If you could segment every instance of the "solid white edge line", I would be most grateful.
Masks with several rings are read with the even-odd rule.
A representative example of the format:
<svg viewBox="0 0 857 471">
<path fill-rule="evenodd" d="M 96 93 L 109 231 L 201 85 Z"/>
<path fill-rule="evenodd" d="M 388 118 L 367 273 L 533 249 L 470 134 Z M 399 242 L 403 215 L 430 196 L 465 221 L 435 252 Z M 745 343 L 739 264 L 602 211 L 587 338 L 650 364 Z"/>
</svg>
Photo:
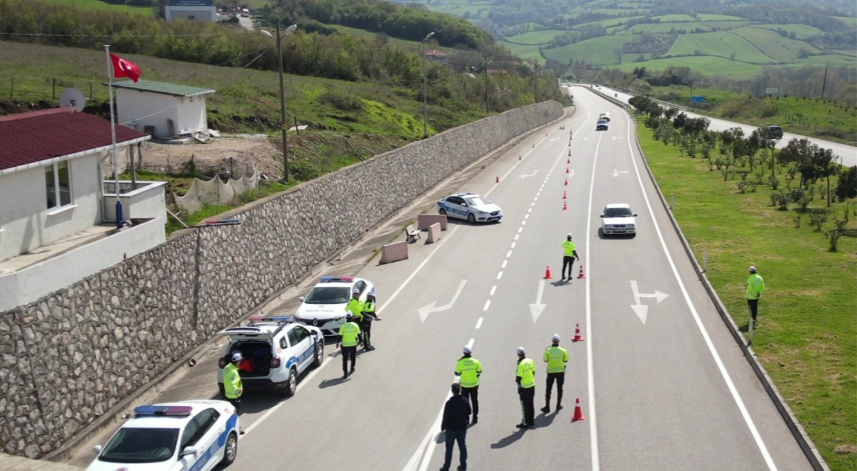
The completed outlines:
<svg viewBox="0 0 857 471">
<path fill-rule="evenodd" d="M 634 166 L 638 181 L 652 221 L 662 247 L 674 276 L 681 290 L 685 300 L 725 382 L 765 460 L 770 470 L 777 470 L 776 466 L 733 382 L 708 334 L 679 274 L 671 256 L 655 217 L 654 213 L 646 192 L 638 166 L 634 157 L 630 133 L 631 127 L 630 122 L 627 131 L 627 139 L 632 162 Z"/>
<path fill-rule="evenodd" d="M 597 437 L 596 409 L 594 383 L 593 345 L 591 303 L 591 284 L 593 264 L 590 263 L 591 230 L 594 184 L 602 134 L 600 134 L 597 143 L 592 163 L 593 167 L 590 184 L 586 231 L 586 247 L 585 251 L 586 261 L 590 266 L 590 276 L 585 279 L 585 303 L 586 325 L 585 329 L 587 341 L 587 381 L 588 407 L 591 450 L 592 470 L 596 471 L 600 470 L 599 451 Z"/>
</svg>

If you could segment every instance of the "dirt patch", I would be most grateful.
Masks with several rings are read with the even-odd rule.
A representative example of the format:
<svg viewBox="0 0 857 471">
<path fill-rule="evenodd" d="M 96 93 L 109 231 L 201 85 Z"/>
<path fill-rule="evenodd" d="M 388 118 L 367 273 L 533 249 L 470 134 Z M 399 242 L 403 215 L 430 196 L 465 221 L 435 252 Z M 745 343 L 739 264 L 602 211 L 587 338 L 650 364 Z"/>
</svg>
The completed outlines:
<svg viewBox="0 0 857 471">
<path fill-rule="evenodd" d="M 263 174 L 273 179 L 282 174 L 282 151 L 273 146 L 265 135 L 226 135 L 219 138 L 213 138 L 209 143 L 177 144 L 167 144 L 148 141 L 141 144 L 142 168 L 154 172 L 176 174 L 182 173 L 191 160 L 199 173 L 214 173 L 242 175 L 254 166 Z"/>
</svg>

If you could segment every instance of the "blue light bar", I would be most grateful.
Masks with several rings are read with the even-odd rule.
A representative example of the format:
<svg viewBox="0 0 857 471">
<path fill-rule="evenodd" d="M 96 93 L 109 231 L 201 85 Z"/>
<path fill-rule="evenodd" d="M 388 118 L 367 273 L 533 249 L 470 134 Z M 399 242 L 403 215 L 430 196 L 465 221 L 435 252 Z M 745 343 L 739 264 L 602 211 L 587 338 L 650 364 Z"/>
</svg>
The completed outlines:
<svg viewBox="0 0 857 471">
<path fill-rule="evenodd" d="M 145 405 L 143 406 L 139 406 L 134 409 L 134 413 L 136 417 L 147 416 L 169 416 L 186 417 L 191 415 L 193 409 L 189 406 L 167 406 Z"/>
</svg>

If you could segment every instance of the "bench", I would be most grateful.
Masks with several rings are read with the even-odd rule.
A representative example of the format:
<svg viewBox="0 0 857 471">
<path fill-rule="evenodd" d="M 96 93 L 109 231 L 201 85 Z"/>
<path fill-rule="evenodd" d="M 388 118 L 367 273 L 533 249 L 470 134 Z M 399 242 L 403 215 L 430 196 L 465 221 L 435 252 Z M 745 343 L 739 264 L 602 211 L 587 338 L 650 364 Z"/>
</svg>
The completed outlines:
<svg viewBox="0 0 857 471">
<path fill-rule="evenodd" d="M 408 225 L 404 230 L 406 237 L 406 242 L 411 243 L 416 242 L 416 240 L 421 238 L 420 232 L 415 229 L 413 225 Z"/>
</svg>

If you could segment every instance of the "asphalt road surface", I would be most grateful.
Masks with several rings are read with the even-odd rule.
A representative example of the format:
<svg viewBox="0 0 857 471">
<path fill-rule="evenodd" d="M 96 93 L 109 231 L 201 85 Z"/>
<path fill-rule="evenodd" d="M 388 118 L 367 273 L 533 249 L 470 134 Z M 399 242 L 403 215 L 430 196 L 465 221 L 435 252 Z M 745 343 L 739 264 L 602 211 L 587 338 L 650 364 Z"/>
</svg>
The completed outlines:
<svg viewBox="0 0 857 471">
<path fill-rule="evenodd" d="M 463 346 L 470 345 L 482 365 L 479 423 L 468 430 L 469 470 L 803 470 L 812 469 L 702 288 L 644 171 L 642 159 L 633 150 L 634 129 L 621 109 L 586 90 L 574 88 L 576 113 L 521 140 L 459 189 L 479 193 L 501 205 L 506 215 L 500 224 L 476 225 L 453 221 L 437 244 L 412 243 L 408 260 L 377 266 L 377 257 L 356 274 L 376 283 L 381 321 L 373 326 L 374 351 L 358 354 L 356 373 L 343 380 L 340 357 L 329 344 L 324 365 L 300 378 L 297 395 L 287 400 L 272 393 L 249 393 L 242 399 L 242 435 L 232 471 L 347 470 L 423 471 L 439 469 L 444 461 L 440 416 Z M 562 411 L 555 412 L 556 392 L 548 415 L 537 411 L 544 405 L 545 367 L 541 357 L 555 332 L 570 353 Z M 522 416 L 515 385 L 516 349 L 521 345 L 536 362 L 536 428 L 524 431 L 515 428 Z M 208 358 L 194 369 L 195 378 L 166 381 L 182 385 L 158 401 L 216 396 L 214 348 Z M 637 237 L 604 238 L 599 233 L 601 207 L 616 202 L 630 203 L 637 214 Z M 581 259 L 573 268 L 573 282 L 561 282 L 562 242 L 571 231 Z M 594 131 L 597 114 L 607 110 L 613 115 L 609 131 Z M 580 399 L 585 420 L 572 422 L 575 400 Z M 584 341 L 571 342 L 578 324 Z M 585 277 L 577 278 L 582 263 Z M 552 278 L 543 279 L 549 266 Z"/>
<path fill-rule="evenodd" d="M 838 157 L 836 161 L 848 167 L 857 165 L 857 147 L 849 145 L 805 136 L 789 133 L 784 133 L 783 138 L 778 141 L 776 147 L 779 149 L 784 148 L 791 139 L 806 139 L 815 144 L 823 148 L 831 149 Z M 685 110 L 684 113 L 691 117 L 697 118 L 704 117 L 710 121 L 709 130 L 722 131 L 735 127 L 739 127 L 743 129 L 745 136 L 749 136 L 758 127 L 754 126 L 701 115 Z M 600 87 L 600 91 L 608 95 L 614 95 L 619 100 L 626 103 L 634 96 L 617 90 L 611 89 L 607 87 Z M 573 87 L 572 90 L 579 90 L 581 87 Z M 774 121 L 769 124 L 775 125 L 779 124 Z"/>
</svg>

